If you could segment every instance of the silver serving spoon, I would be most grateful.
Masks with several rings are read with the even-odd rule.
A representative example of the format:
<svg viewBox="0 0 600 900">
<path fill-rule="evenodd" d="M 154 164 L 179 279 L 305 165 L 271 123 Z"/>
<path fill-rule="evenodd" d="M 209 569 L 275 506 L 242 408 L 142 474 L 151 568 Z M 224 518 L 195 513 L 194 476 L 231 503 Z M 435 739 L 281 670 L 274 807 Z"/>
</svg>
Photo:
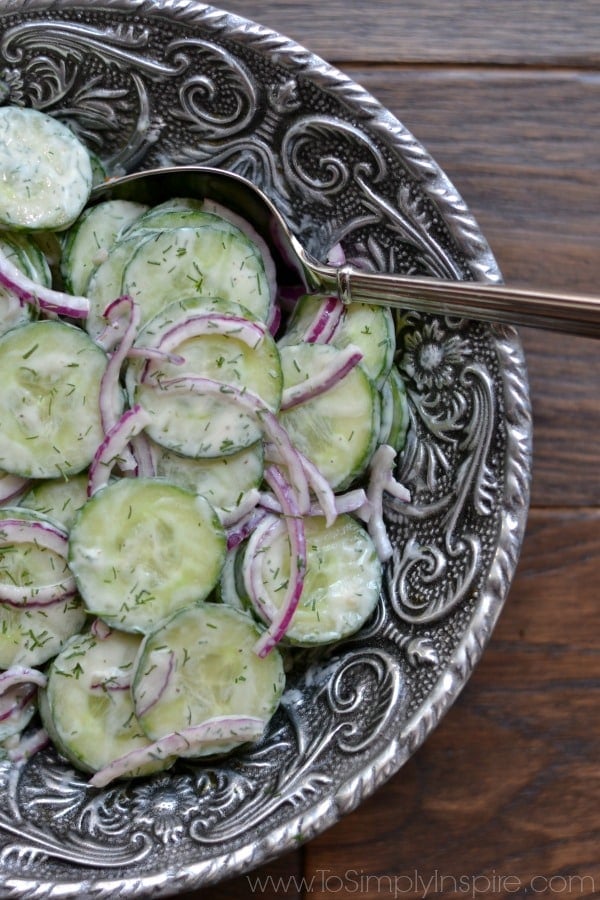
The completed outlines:
<svg viewBox="0 0 600 900">
<path fill-rule="evenodd" d="M 209 198 L 223 204 L 248 220 L 273 248 L 279 249 L 278 266 L 296 271 L 311 291 L 338 295 L 344 303 L 363 302 L 397 308 L 513 325 L 522 325 L 600 338 L 600 297 L 519 288 L 478 282 L 443 280 L 431 277 L 409 276 L 364 272 L 350 265 L 336 267 L 324 264 L 311 257 L 294 236 L 274 204 L 260 189 L 244 177 L 220 169 L 197 166 L 181 166 L 149 170 L 108 180 L 93 191 L 92 201 L 119 197 L 155 204 L 173 197 Z"/>
</svg>

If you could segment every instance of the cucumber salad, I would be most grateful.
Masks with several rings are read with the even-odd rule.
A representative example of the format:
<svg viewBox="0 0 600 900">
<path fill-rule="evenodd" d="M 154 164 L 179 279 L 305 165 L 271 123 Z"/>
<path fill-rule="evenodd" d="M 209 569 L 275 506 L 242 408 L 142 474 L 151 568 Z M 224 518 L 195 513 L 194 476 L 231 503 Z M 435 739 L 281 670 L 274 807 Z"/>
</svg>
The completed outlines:
<svg viewBox="0 0 600 900">
<path fill-rule="evenodd" d="M 383 519 L 383 494 L 408 502 L 409 492 L 393 477 L 394 462 L 405 441 L 408 419 L 405 388 L 395 362 L 395 326 L 390 310 L 279 288 L 270 249 L 251 224 L 213 201 L 179 196 L 152 206 L 128 200 L 102 199 L 89 203 L 92 186 L 104 177 L 100 165 L 67 127 L 32 108 L 0 107 L 0 592 L 0 753 L 19 763 L 49 743 L 99 788 L 118 778 L 147 775 L 170 767 L 179 757 L 195 759 L 222 754 L 261 738 L 279 703 L 296 649 L 336 643 L 357 632 L 372 614 L 381 594 L 383 565 L 393 552 Z M 331 258 L 344 260 L 339 246 Z"/>
</svg>

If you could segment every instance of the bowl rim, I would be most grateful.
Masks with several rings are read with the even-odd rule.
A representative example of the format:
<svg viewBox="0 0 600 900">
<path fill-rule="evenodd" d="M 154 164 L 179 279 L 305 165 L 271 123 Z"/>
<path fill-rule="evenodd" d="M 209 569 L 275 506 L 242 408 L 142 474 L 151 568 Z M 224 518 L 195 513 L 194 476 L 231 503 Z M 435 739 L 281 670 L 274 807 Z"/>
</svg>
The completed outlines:
<svg viewBox="0 0 600 900">
<path fill-rule="evenodd" d="M 489 326 L 500 365 L 507 431 L 506 465 L 498 544 L 471 625 L 454 650 L 442 678 L 396 736 L 365 769 L 347 780 L 342 787 L 258 840 L 212 858 L 158 873 L 125 877 L 36 883 L 37 896 L 73 897 L 89 890 L 96 897 L 122 896 L 142 897 L 150 890 L 155 898 L 198 888 L 245 873 L 299 846 L 298 833 L 304 841 L 312 839 L 360 804 L 397 771 L 423 742 L 460 694 L 488 642 L 503 605 L 518 559 L 525 529 L 529 501 L 531 458 L 531 413 L 525 359 L 516 330 L 502 326 Z M 276 56 L 281 63 L 304 73 L 365 116 L 364 128 L 380 135 L 402 158 L 424 191 L 434 202 L 458 247 L 463 251 L 470 272 L 475 280 L 500 281 L 502 277 L 490 248 L 463 199 L 444 172 L 414 135 L 368 91 L 347 75 L 295 41 L 259 23 L 196 0 L 86 0 L 8 0 L 0 5 L 0 23 L 10 15 L 48 12 L 54 14 L 78 10 L 125 13 L 192 24 L 262 53 Z M 33 879 L 7 878 L 3 886 L 14 896 L 24 896 L 33 888 Z"/>
</svg>

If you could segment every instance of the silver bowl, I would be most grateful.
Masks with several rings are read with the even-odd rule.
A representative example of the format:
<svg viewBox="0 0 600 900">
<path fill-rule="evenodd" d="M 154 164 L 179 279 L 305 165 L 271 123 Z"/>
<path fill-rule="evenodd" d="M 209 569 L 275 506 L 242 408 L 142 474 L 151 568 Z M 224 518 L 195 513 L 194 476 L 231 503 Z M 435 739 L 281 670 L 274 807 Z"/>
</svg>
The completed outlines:
<svg viewBox="0 0 600 900">
<path fill-rule="evenodd" d="M 223 762 L 178 766 L 168 774 L 94 790 L 50 748 L 23 765 L 0 761 L 0 890 L 3 898 L 168 896 L 244 872 L 318 834 L 382 785 L 416 751 L 461 691 L 489 638 L 509 588 L 523 536 L 529 494 L 531 426 L 527 382 L 520 344 L 514 330 L 407 312 L 398 319 L 398 362 L 407 381 L 411 419 L 408 444 L 398 464 L 398 475 L 414 492 L 411 506 L 386 508 L 396 551 L 386 570 L 385 590 L 375 617 L 357 637 L 299 660 L 280 709 L 262 743 Z M 501 280 L 493 255 L 455 188 L 415 138 L 367 92 L 307 50 L 268 29 L 212 7 L 179 0 L 6 0 L 0 3 L 0 100 L 34 106 L 66 120 L 114 173 L 178 164 L 202 164 L 229 169 L 251 178 L 271 196 L 309 252 L 324 260 L 330 247 L 341 240 L 349 259 L 369 268 L 463 279 Z"/>
</svg>

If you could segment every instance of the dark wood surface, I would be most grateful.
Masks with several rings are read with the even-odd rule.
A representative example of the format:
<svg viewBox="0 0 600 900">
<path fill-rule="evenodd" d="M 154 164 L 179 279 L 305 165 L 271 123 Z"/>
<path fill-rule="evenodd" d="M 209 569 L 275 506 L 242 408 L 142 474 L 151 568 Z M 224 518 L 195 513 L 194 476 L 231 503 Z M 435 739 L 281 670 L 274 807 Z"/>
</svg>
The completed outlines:
<svg viewBox="0 0 600 900">
<path fill-rule="evenodd" d="M 253 896 L 271 898 L 564 897 L 600 897 L 600 422 L 600 342 L 523 329 L 521 333 L 528 363 L 534 418 L 534 471 L 531 509 L 519 567 L 503 612 L 488 649 L 465 690 L 434 733 L 407 765 L 357 810 L 300 849 L 256 870 L 250 879 L 246 876 L 180 897 L 190 900 L 221 900 Z M 600 291 L 600 4 L 595 0 L 375 0 L 370 2 L 235 0 L 227 9 L 281 31 L 337 66 L 373 93 L 425 144 L 465 198 L 491 244 L 506 281 Z"/>
</svg>

